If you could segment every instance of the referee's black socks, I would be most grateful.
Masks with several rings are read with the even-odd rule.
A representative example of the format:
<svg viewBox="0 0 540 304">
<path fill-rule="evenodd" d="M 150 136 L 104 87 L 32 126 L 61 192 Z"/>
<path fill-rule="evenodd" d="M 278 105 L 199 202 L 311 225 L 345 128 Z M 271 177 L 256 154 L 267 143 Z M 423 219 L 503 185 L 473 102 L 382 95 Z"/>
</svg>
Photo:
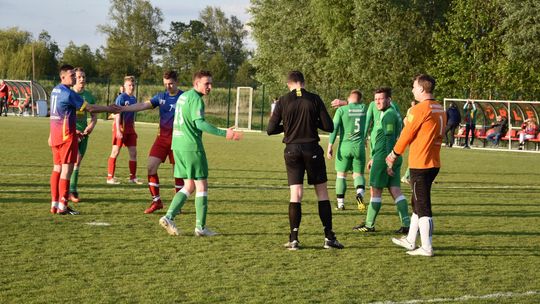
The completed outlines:
<svg viewBox="0 0 540 304">
<path fill-rule="evenodd" d="M 299 202 L 290 202 L 289 207 L 289 212 L 290 232 L 290 236 L 289 241 L 291 242 L 295 240 L 299 241 L 298 240 L 298 232 L 301 220 L 302 213 L 301 210 L 301 203 Z"/>
<path fill-rule="evenodd" d="M 331 240 L 335 239 L 335 235 L 333 231 L 332 230 L 332 214 L 330 202 L 329 200 L 325 200 L 323 201 L 319 201 L 318 204 L 319 216 L 321 221 L 324 228 L 325 237 L 330 240 Z"/>
</svg>

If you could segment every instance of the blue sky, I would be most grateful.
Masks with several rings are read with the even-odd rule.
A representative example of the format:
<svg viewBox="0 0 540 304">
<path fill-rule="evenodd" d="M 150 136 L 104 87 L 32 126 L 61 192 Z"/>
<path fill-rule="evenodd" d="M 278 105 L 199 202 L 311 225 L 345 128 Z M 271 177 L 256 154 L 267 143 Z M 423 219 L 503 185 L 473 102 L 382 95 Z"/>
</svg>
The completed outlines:
<svg viewBox="0 0 540 304">
<path fill-rule="evenodd" d="M 42 29 L 47 30 L 52 37 L 59 45 L 62 50 L 72 41 L 78 45 L 87 44 L 93 49 L 105 44 L 105 36 L 97 32 L 97 25 L 108 23 L 109 0 L 103 0 L 0 0 L 0 28 L 15 27 L 31 32 L 36 39 Z M 200 11 L 207 6 L 216 6 L 221 8 L 227 16 L 234 15 L 245 23 L 250 20 L 247 11 L 249 0 L 209 0 L 205 1 L 173 0 L 150 0 L 153 6 L 161 9 L 164 17 L 163 28 L 168 29 L 171 21 L 179 21 L 186 22 L 193 19 L 197 19 Z M 254 43 L 250 40 L 247 45 L 252 48 Z"/>
</svg>

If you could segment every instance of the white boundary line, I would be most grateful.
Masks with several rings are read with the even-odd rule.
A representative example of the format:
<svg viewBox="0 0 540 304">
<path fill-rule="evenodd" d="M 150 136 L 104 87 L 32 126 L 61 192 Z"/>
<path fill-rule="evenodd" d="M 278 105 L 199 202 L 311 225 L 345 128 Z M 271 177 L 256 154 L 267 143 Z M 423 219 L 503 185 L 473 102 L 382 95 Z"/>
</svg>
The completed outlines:
<svg viewBox="0 0 540 304">
<path fill-rule="evenodd" d="M 460 297 L 452 298 L 442 298 L 424 299 L 420 300 L 420 299 L 394 302 L 396 301 L 386 301 L 372 302 L 369 304 L 407 304 L 426 303 L 449 302 L 458 302 L 471 300 L 484 299 L 489 299 L 510 298 L 527 296 L 536 295 L 540 294 L 540 291 L 528 291 L 523 293 L 503 292 L 496 293 L 479 296 L 469 295 L 465 295 Z"/>
</svg>

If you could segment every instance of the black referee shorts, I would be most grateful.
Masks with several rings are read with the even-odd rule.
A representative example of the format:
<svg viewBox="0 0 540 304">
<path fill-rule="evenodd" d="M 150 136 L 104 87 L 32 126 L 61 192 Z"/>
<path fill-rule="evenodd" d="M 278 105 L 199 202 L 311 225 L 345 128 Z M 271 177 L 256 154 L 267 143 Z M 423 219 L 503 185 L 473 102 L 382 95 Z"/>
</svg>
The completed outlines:
<svg viewBox="0 0 540 304">
<path fill-rule="evenodd" d="M 412 189 L 412 197 L 411 201 L 413 210 L 413 212 L 417 214 L 419 218 L 425 216 L 432 217 L 431 198 L 431 188 L 434 181 L 439 172 L 439 168 L 419 169 L 414 169 L 410 168 L 410 182 Z"/>
<path fill-rule="evenodd" d="M 284 156 L 287 172 L 289 185 L 299 184 L 303 184 L 304 178 L 304 172 L 307 172 L 308 180 L 308 184 L 313 185 L 327 182 L 326 165 L 325 167 L 324 153 L 323 149 L 316 143 L 309 143 L 305 144 L 287 144 L 284 151 Z"/>
</svg>

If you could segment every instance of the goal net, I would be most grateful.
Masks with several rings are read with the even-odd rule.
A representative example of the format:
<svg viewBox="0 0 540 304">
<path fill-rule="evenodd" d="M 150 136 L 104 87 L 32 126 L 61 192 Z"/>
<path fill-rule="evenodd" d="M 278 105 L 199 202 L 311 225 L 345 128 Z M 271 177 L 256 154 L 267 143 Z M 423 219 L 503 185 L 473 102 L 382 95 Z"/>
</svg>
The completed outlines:
<svg viewBox="0 0 540 304">
<path fill-rule="evenodd" d="M 235 125 L 237 129 L 251 130 L 252 126 L 253 98 L 253 87 L 237 87 L 236 103 L 235 112 Z"/>
</svg>

